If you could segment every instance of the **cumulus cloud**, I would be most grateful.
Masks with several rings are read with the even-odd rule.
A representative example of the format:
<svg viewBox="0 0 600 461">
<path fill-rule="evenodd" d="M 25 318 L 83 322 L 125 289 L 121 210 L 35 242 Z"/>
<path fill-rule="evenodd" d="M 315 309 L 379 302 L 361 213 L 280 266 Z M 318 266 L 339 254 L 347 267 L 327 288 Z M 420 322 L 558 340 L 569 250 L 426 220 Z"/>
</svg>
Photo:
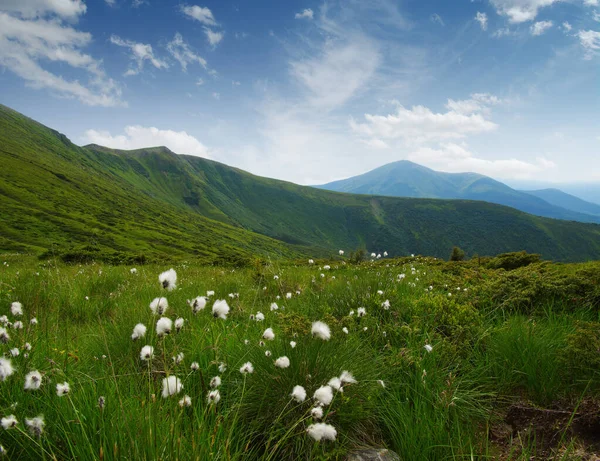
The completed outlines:
<svg viewBox="0 0 600 461">
<path fill-rule="evenodd" d="M 11 13 L 18 13 L 21 17 L 29 19 L 44 16 L 48 14 L 54 14 L 62 18 L 73 20 L 86 13 L 87 8 L 85 3 L 81 0 L 3 0 L 0 5 L 1 10 Z"/>
<path fill-rule="evenodd" d="M 180 9 L 184 14 L 193 19 L 198 21 L 207 26 L 216 26 L 217 24 L 214 17 L 212 11 L 207 7 L 203 7 L 195 5 L 181 5 Z"/>
<path fill-rule="evenodd" d="M 221 42 L 224 37 L 224 32 L 219 31 L 215 31 L 205 26 L 204 31 L 206 36 L 208 40 L 210 45 L 214 47 Z"/>
<path fill-rule="evenodd" d="M 147 127 L 135 125 L 124 127 L 125 134 L 113 136 L 107 131 L 98 131 L 91 129 L 86 131 L 82 141 L 86 144 L 92 143 L 112 148 L 127 150 L 159 146 L 165 146 L 174 152 L 180 154 L 192 155 L 202 157 L 209 157 L 208 149 L 197 139 L 184 131 L 163 130 L 155 127 Z"/>
<path fill-rule="evenodd" d="M 487 30 L 488 22 L 488 18 L 486 13 L 478 12 L 477 13 L 475 17 L 475 20 L 479 23 L 482 30 Z"/>
<path fill-rule="evenodd" d="M 448 99 L 446 106 L 448 110 L 467 115 L 473 113 L 480 112 L 485 114 L 489 113 L 491 107 L 497 105 L 506 103 L 507 101 L 501 99 L 494 95 L 487 93 L 476 93 L 471 94 L 470 98 L 465 100 L 458 100 Z"/>
<path fill-rule="evenodd" d="M 202 67 L 206 68 L 207 64 L 206 60 L 200 56 L 194 53 L 190 46 L 184 41 L 182 36 L 180 33 L 176 33 L 172 41 L 167 44 L 167 49 L 172 56 L 179 62 L 183 70 L 187 71 L 188 64 L 199 63 Z"/>
<path fill-rule="evenodd" d="M 442 26 L 446 25 L 445 24 L 443 20 L 439 14 L 435 13 L 430 16 L 430 21 L 436 23 L 437 23 Z"/>
<path fill-rule="evenodd" d="M 531 35 L 536 36 L 540 36 L 553 26 L 553 22 L 551 21 L 539 21 L 530 26 L 530 31 Z"/>
<path fill-rule="evenodd" d="M 295 19 L 307 19 L 312 20 L 314 16 L 313 10 L 309 8 L 308 9 L 304 9 L 302 12 L 298 13 L 295 14 Z"/>
<path fill-rule="evenodd" d="M 490 0 L 496 9 L 498 14 L 506 16 L 509 18 L 509 22 L 514 23 L 520 23 L 534 20 L 536 17 L 540 9 L 547 7 L 559 1 L 560 0 Z"/>
<path fill-rule="evenodd" d="M 130 67 L 124 75 L 129 76 L 139 74 L 143 69 L 145 61 L 149 61 L 155 68 L 160 69 L 169 67 L 168 63 L 154 56 L 154 53 L 151 45 L 147 44 L 139 43 L 128 40 L 124 40 L 115 34 L 110 37 L 110 42 L 121 47 L 127 48 L 131 51 L 130 58 L 135 63 L 135 67 Z"/>
<path fill-rule="evenodd" d="M 562 28 L 565 32 L 566 33 L 570 32 L 572 29 L 572 27 L 570 23 L 566 21 L 562 23 Z"/>
<path fill-rule="evenodd" d="M 582 30 L 577 33 L 577 37 L 579 38 L 580 42 L 583 47 L 585 52 L 584 57 L 586 60 L 590 60 L 594 57 L 600 54 L 600 32 L 591 30 Z"/>
</svg>

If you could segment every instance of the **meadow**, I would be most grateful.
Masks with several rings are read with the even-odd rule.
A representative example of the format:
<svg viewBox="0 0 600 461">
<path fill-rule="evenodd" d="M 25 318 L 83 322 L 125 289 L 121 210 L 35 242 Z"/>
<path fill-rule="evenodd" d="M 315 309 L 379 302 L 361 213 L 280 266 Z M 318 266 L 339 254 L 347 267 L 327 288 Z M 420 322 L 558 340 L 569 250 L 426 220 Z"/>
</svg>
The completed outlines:
<svg viewBox="0 0 600 461">
<path fill-rule="evenodd" d="M 192 260 L 171 264 L 116 266 L 95 263 L 74 265 L 16 254 L 1 256 L 0 270 L 0 446 L 7 459 L 69 459 L 278 460 L 344 459 L 349 451 L 363 447 L 386 447 L 398 453 L 403 460 L 524 459 L 593 459 L 600 450 L 600 263 L 555 264 L 522 253 L 461 262 L 448 262 L 429 257 L 384 258 L 357 263 L 338 255 L 312 262 L 256 260 L 245 267 L 200 266 Z"/>
</svg>

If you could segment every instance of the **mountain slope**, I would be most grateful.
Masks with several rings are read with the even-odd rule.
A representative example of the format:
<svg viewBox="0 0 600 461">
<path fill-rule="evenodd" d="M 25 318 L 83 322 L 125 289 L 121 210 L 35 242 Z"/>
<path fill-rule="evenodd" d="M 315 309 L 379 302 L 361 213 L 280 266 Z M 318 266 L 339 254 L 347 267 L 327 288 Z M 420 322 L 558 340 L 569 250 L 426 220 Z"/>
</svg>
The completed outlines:
<svg viewBox="0 0 600 461">
<path fill-rule="evenodd" d="M 558 189 L 550 188 L 541 190 L 523 191 L 542 199 L 551 204 L 566 209 L 595 216 L 600 216 L 600 205 L 583 200 L 573 195 L 564 192 Z"/>
<path fill-rule="evenodd" d="M 456 199 L 480 200 L 512 207 L 525 212 L 540 216 L 569 220 L 600 223 L 600 216 L 566 208 L 549 202 L 538 196 L 513 189 L 506 185 L 489 177 L 473 173 L 448 173 L 438 172 L 409 161 L 401 161 L 388 164 L 361 175 L 316 187 L 328 190 L 353 193 L 406 197 Z"/>
<path fill-rule="evenodd" d="M 125 151 L 114 150 L 97 146 L 77 147 L 62 135 L 0 105 L 0 214 L 0 249 L 7 251 L 53 251 L 60 254 L 92 248 L 106 252 L 115 251 L 119 257 L 142 254 L 154 259 L 200 257 L 207 261 L 229 260 L 254 254 L 277 257 L 324 256 L 340 249 L 352 250 L 360 247 L 379 252 L 386 250 L 393 256 L 414 252 L 447 258 L 453 245 L 459 245 L 470 254 L 490 254 L 521 250 L 540 253 L 548 259 L 575 261 L 600 258 L 600 226 L 539 218 L 505 207 L 476 201 L 395 198 L 342 194 L 255 176 L 241 170 L 201 158 L 175 154 L 163 147 Z"/>
</svg>

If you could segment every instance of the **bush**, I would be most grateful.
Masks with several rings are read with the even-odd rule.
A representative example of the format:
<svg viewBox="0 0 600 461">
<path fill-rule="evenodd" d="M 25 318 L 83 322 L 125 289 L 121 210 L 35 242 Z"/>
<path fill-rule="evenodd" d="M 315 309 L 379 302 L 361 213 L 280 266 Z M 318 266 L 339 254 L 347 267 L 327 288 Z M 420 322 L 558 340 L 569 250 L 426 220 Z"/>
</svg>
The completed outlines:
<svg viewBox="0 0 600 461">
<path fill-rule="evenodd" d="M 450 261 L 463 261 L 465 258 L 465 253 L 463 250 L 456 246 L 454 246 L 450 257 Z"/>
<path fill-rule="evenodd" d="M 541 256 L 538 254 L 528 254 L 525 250 L 520 252 L 505 253 L 497 256 L 486 262 L 486 267 L 493 269 L 499 269 L 512 270 L 530 265 L 541 261 Z"/>
</svg>

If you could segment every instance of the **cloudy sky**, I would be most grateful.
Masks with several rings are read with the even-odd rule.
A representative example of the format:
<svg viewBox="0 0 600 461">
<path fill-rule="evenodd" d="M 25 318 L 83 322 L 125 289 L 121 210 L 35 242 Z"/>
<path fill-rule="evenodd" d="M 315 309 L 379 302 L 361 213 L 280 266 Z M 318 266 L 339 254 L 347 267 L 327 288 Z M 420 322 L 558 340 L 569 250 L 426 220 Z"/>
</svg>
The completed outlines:
<svg viewBox="0 0 600 461">
<path fill-rule="evenodd" d="M 0 0 L 0 102 L 68 135 L 77 144 L 95 143 L 123 149 L 165 145 L 177 153 L 203 156 L 259 174 L 304 184 L 317 184 L 356 175 L 392 161 L 408 159 L 442 171 L 475 171 L 503 180 L 533 180 L 555 182 L 600 181 L 600 0 L 208 0 L 200 3 L 155 0 Z"/>
</svg>

